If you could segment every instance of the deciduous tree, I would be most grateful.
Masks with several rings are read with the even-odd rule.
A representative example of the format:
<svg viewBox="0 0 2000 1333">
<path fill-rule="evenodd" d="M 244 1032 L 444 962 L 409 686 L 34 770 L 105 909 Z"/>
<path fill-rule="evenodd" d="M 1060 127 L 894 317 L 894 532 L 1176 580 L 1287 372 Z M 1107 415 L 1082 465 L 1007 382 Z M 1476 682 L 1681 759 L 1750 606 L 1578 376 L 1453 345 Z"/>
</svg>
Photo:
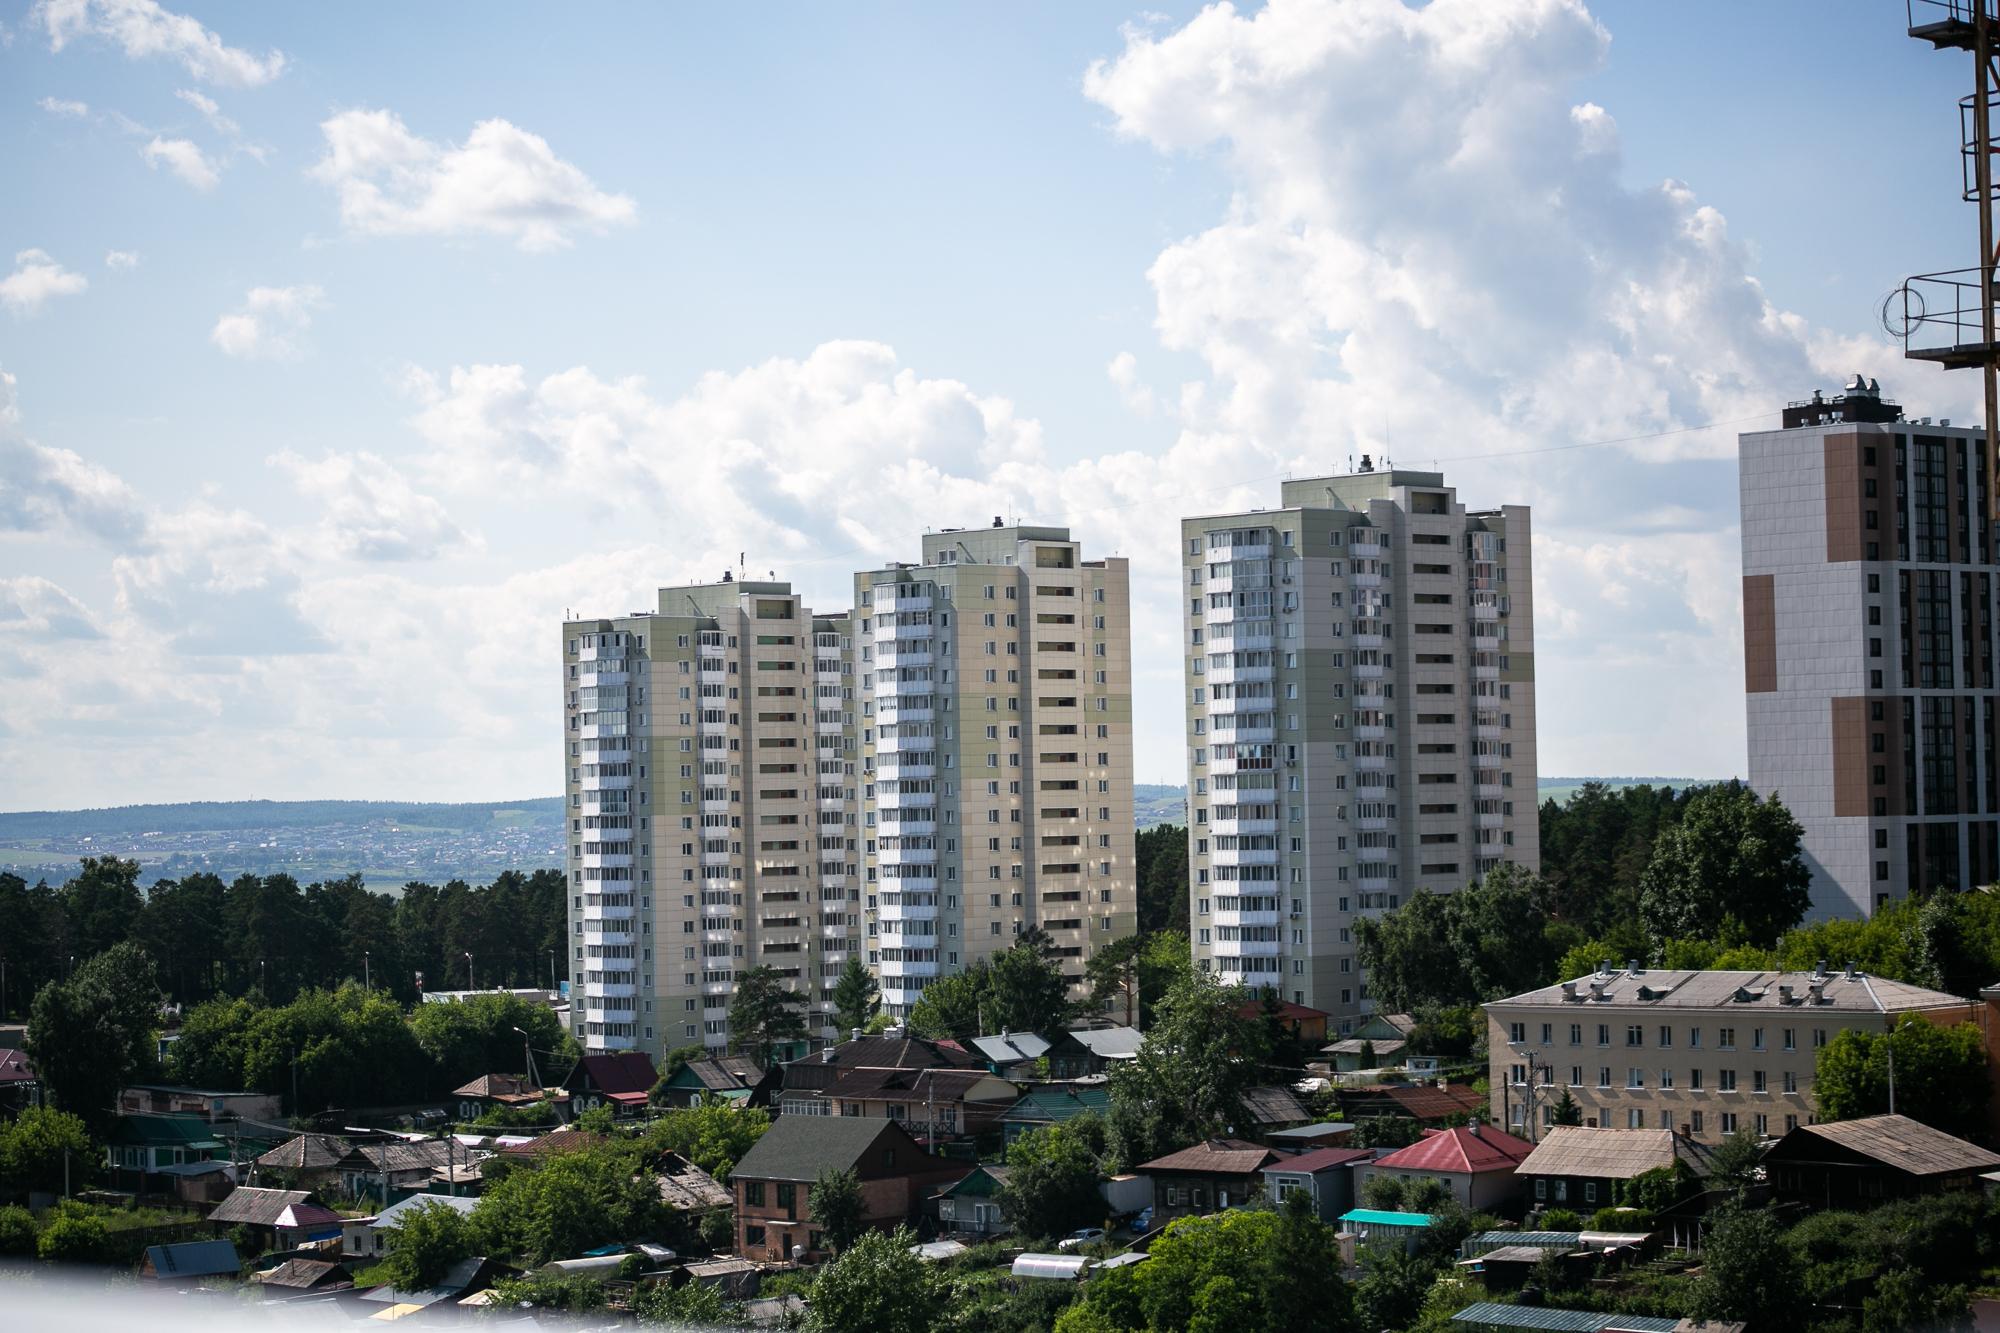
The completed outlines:
<svg viewBox="0 0 2000 1333">
<path fill-rule="evenodd" d="M 901 1226 L 891 1233 L 872 1231 L 862 1236 L 820 1272 L 809 1293 L 806 1327 L 814 1333 L 928 1333 L 947 1324 L 948 1288 L 934 1267 L 911 1251 L 917 1237 Z"/>
<path fill-rule="evenodd" d="M 428 1202 L 403 1210 L 386 1234 L 387 1251 L 382 1261 L 383 1277 L 401 1291 L 414 1291 L 434 1286 L 454 1264 L 476 1253 L 474 1236 L 465 1214 L 441 1202 Z"/>
<path fill-rule="evenodd" d="M 852 1169 L 823 1168 L 808 1193 L 808 1215 L 834 1253 L 844 1253 L 864 1229 L 865 1206 L 858 1177 Z"/>
<path fill-rule="evenodd" d="M 1062 1123 L 1024 1133 L 1007 1148 L 1008 1175 L 998 1199 L 1007 1222 L 1023 1237 L 1056 1238 L 1078 1228 L 1102 1224 L 1107 1209 L 1098 1187 L 1103 1175 L 1098 1160 L 1085 1137 Z"/>
<path fill-rule="evenodd" d="M 1801 854 L 1802 827 L 1776 796 L 1764 801 L 1740 782 L 1704 787 L 1690 799 L 1679 823 L 1656 839 L 1651 860 L 1640 879 L 1640 912 L 1645 928 L 1658 948 L 1673 939 L 1723 940 L 1726 920 L 1735 920 L 1746 943 L 1767 949 L 1802 918 L 1809 904 L 1810 873 Z"/>
<path fill-rule="evenodd" d="M 1816 1058 L 1815 1091 L 1821 1120 L 1844 1120 L 1885 1113 L 1889 1106 L 1889 1074 L 1893 1052 L 1896 1112 L 1964 1138 L 1983 1133 L 1989 1094 L 1984 1046 L 1978 1030 L 1972 1023 L 1940 1028 L 1913 1014 L 1905 1014 L 1887 1034 L 1848 1028 L 1836 1033 Z"/>
<path fill-rule="evenodd" d="M 139 946 L 126 941 L 82 963 L 68 981 L 46 984 L 33 1002 L 27 1047 L 29 1056 L 58 1106 L 79 1116 L 95 1130 L 111 1121 L 117 1091 L 156 1064 L 159 995 L 153 963 Z"/>
</svg>

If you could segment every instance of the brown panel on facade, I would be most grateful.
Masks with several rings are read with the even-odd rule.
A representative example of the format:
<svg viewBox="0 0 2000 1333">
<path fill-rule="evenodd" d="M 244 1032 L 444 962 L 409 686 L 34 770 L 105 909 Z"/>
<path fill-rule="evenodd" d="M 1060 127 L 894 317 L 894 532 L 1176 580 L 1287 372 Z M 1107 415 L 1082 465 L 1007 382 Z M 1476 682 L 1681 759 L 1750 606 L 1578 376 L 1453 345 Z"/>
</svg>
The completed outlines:
<svg viewBox="0 0 2000 1333">
<path fill-rule="evenodd" d="M 1764 574 L 1743 576 L 1743 601 L 1746 689 L 1750 693 L 1777 691 L 1776 635 L 1774 575 Z"/>
<path fill-rule="evenodd" d="M 1881 758 L 1886 770 L 1887 780 L 1885 791 L 1878 790 L 1876 794 L 1885 796 L 1884 814 L 1890 816 L 1905 816 L 1911 813 L 1915 804 L 1910 792 L 1912 778 L 1908 763 L 1908 748 L 1903 725 L 1906 713 L 1913 705 L 1913 700 L 1906 696 L 1885 701 L 1871 699 L 1870 708 L 1876 702 L 1884 702 L 1884 722 L 1870 724 L 1884 736 L 1884 753 Z"/>
<path fill-rule="evenodd" d="M 1827 558 L 1829 563 L 1852 562 L 1864 559 L 1863 510 L 1859 434 L 1842 434 L 1823 437 L 1823 470 L 1826 512 Z"/>
<path fill-rule="evenodd" d="M 1835 697 L 1830 699 L 1834 794 L 1834 816 L 1839 817 L 1866 817 L 1869 812 L 1870 767 L 1867 700 L 1859 697 Z"/>
</svg>

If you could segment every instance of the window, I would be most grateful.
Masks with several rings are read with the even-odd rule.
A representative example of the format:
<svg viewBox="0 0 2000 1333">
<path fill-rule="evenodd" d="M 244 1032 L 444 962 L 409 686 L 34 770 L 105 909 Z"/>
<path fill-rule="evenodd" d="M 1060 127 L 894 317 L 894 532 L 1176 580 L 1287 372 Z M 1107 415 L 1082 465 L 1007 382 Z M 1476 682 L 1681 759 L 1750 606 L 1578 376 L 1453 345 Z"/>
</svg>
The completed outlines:
<svg viewBox="0 0 2000 1333">
<path fill-rule="evenodd" d="M 1723 1112 L 1719 1114 L 1720 1130 L 1724 1135 L 1734 1134 L 1737 1130 L 1737 1114 L 1733 1112 Z"/>
<path fill-rule="evenodd" d="M 1597 1199 L 1597 1186 L 1595 1181 L 1585 1181 L 1583 1187 L 1584 1198 L 1586 1203 L 1595 1203 Z"/>
<path fill-rule="evenodd" d="M 1628 1109 L 1628 1129 L 1645 1129 L 1645 1112 L 1638 1108 Z"/>
<path fill-rule="evenodd" d="M 1731 1092 L 1736 1091 L 1736 1074 L 1734 1070 L 1725 1069 L 1718 1072 L 1718 1090 L 1722 1092 Z"/>
<path fill-rule="evenodd" d="M 1670 1025 L 1661 1024 L 1659 1028 L 1659 1047 L 1668 1048 L 1672 1046 L 1672 1029 Z"/>
<path fill-rule="evenodd" d="M 1662 1089 L 1673 1089 L 1674 1085 L 1674 1071 L 1669 1067 L 1662 1067 L 1659 1074 L 1659 1081 L 1658 1086 Z"/>
<path fill-rule="evenodd" d="M 1509 1026 L 1509 1043 L 1520 1043 L 1526 1041 L 1526 1025 L 1522 1022 L 1512 1022 Z"/>
<path fill-rule="evenodd" d="M 1690 1070 L 1690 1089 L 1698 1091 L 1704 1089 L 1704 1071 L 1698 1068 Z"/>
<path fill-rule="evenodd" d="M 1688 1044 L 1690 1048 L 1700 1048 L 1702 1044 L 1702 1029 L 1698 1027 L 1690 1028 Z"/>
<path fill-rule="evenodd" d="M 760 1246 L 766 1244 L 766 1229 L 760 1225 L 746 1225 L 744 1231 L 744 1241 L 746 1248 Z"/>
<path fill-rule="evenodd" d="M 1571 1024 L 1569 1028 L 1569 1045 L 1576 1046 L 1582 1044 L 1582 1024 Z"/>
<path fill-rule="evenodd" d="M 1608 1024 L 1599 1024 L 1597 1030 L 1597 1045 L 1607 1047 L 1610 1043 L 1610 1028 Z"/>
<path fill-rule="evenodd" d="M 1783 1072 L 1782 1091 L 1788 1094 L 1794 1094 L 1798 1091 L 1796 1071 L 1787 1070 Z"/>
<path fill-rule="evenodd" d="M 1753 1078 L 1752 1093 L 1764 1094 L 1768 1092 L 1766 1071 L 1761 1069 L 1753 1071 Z"/>
<path fill-rule="evenodd" d="M 1599 1067 L 1597 1087 L 1602 1088 L 1611 1088 L 1611 1070 L 1609 1066 Z"/>
<path fill-rule="evenodd" d="M 1735 1029 L 1731 1027 L 1723 1027 L 1718 1030 L 1718 1044 L 1721 1050 L 1735 1050 Z"/>
<path fill-rule="evenodd" d="M 1642 1070 L 1636 1067 L 1628 1068 L 1627 1089 L 1643 1089 L 1645 1085 Z"/>
<path fill-rule="evenodd" d="M 1783 1050 L 1792 1051 L 1796 1049 L 1796 1030 L 1791 1028 L 1781 1029 L 1781 1045 Z"/>
<path fill-rule="evenodd" d="M 1643 1045 L 1643 1026 L 1639 1024 L 1628 1025 L 1626 1036 L 1626 1046 L 1631 1047 L 1638 1047 Z"/>
<path fill-rule="evenodd" d="M 765 1202 L 765 1196 L 764 1181 L 751 1181 L 745 1183 L 745 1201 L 747 1206 L 763 1206 Z"/>
</svg>

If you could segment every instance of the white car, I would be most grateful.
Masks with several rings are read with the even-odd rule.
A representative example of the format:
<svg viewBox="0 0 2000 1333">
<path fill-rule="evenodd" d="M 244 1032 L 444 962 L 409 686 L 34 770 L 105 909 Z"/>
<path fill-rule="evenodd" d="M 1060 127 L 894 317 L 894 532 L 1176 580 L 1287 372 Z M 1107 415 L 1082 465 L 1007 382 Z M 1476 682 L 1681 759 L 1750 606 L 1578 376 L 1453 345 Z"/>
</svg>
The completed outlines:
<svg viewBox="0 0 2000 1333">
<path fill-rule="evenodd" d="M 1086 1246 L 1102 1243 L 1106 1238 L 1106 1232 L 1103 1228 L 1089 1227 L 1074 1231 L 1058 1243 L 1058 1251 L 1069 1252 Z"/>
</svg>

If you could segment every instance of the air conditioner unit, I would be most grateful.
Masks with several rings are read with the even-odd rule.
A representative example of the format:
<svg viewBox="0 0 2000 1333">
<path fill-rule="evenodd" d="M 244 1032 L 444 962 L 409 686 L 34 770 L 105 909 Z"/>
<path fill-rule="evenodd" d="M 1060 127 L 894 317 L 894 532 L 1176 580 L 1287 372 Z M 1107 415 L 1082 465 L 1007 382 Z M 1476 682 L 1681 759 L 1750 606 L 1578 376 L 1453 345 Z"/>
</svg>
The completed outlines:
<svg viewBox="0 0 2000 1333">
<path fill-rule="evenodd" d="M 1293 920 L 1302 919 L 1303 913 L 1298 911 L 1289 912 L 1289 918 Z"/>
</svg>

